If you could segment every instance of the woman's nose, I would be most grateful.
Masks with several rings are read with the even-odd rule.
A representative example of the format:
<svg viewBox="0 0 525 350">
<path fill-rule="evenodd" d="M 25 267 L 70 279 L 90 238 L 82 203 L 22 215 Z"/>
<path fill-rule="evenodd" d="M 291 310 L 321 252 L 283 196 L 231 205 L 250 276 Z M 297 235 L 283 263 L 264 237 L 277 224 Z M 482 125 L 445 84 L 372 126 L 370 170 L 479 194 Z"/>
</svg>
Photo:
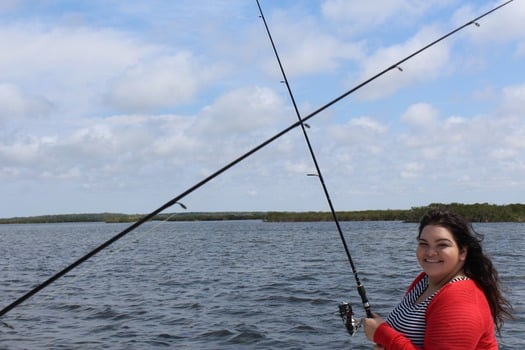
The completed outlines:
<svg viewBox="0 0 525 350">
<path fill-rule="evenodd" d="M 438 250 L 436 248 L 432 247 L 427 247 L 425 253 L 425 254 L 429 256 L 433 256 L 438 254 Z"/>
</svg>

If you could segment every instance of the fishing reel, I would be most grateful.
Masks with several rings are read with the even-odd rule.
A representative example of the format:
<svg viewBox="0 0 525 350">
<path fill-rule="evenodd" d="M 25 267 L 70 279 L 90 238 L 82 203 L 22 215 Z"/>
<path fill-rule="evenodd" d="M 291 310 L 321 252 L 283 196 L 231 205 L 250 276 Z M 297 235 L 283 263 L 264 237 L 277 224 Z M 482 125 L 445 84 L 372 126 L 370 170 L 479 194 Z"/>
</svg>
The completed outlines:
<svg viewBox="0 0 525 350">
<path fill-rule="evenodd" d="M 357 329 L 361 326 L 361 322 L 360 321 L 355 319 L 353 311 L 351 305 L 348 303 L 343 303 L 339 304 L 339 314 L 342 319 L 345 326 L 349 334 L 352 336 L 357 332 Z"/>
</svg>

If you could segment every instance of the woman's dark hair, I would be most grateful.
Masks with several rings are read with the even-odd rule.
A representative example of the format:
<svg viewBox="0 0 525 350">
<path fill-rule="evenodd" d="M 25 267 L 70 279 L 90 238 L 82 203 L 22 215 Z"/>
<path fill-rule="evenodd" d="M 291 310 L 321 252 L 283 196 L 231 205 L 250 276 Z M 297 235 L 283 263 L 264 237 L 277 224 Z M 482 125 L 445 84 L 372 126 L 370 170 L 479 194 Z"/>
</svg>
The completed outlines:
<svg viewBox="0 0 525 350">
<path fill-rule="evenodd" d="M 431 208 L 422 218 L 419 225 L 418 239 L 426 225 L 434 225 L 446 228 L 451 232 L 455 239 L 456 243 L 460 249 L 467 248 L 467 254 L 464 266 L 464 271 L 465 275 L 473 280 L 483 291 L 488 301 L 496 328 L 499 334 L 505 319 L 513 319 L 512 314 L 513 308 L 503 295 L 501 289 L 501 285 L 498 273 L 491 261 L 483 252 L 481 243 L 483 239 L 483 235 L 475 231 L 470 222 L 460 215 L 444 208 Z"/>
</svg>

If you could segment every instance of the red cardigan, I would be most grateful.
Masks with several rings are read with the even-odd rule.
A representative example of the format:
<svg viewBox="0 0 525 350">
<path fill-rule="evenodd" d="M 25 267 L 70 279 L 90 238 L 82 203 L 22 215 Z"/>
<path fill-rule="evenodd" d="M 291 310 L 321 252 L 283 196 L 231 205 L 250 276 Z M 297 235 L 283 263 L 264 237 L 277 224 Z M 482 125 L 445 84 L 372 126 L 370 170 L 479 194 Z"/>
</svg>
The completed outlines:
<svg viewBox="0 0 525 350">
<path fill-rule="evenodd" d="M 494 330 L 494 323 L 488 303 L 482 290 L 477 286 L 473 280 L 469 279 L 447 284 L 441 288 L 431 301 L 426 311 L 426 327 L 424 345 L 424 350 L 436 350 L 440 349 L 453 350 L 463 350 L 467 349 L 480 350 L 498 350 L 498 345 Z M 412 344 L 410 340 L 392 328 L 385 322 L 378 327 L 374 335 L 374 341 L 388 350 L 398 350 L 421 349 Z M 407 291 L 409 291 L 425 276 L 422 272 L 412 283 Z"/>
</svg>

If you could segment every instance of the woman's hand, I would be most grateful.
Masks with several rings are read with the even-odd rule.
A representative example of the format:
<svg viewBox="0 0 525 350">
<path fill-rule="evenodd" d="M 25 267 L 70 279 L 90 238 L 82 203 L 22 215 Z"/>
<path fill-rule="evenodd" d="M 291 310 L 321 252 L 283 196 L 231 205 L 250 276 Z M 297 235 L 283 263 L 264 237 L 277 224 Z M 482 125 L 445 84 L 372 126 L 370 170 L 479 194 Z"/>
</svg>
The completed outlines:
<svg viewBox="0 0 525 350">
<path fill-rule="evenodd" d="M 368 339 L 372 341 L 374 340 L 374 335 L 379 325 L 385 322 L 382 318 L 377 315 L 378 314 L 373 313 L 373 318 L 364 318 L 362 321 L 364 331 Z M 378 349 L 382 349 L 382 347 L 378 347 L 377 349 L 375 346 L 374 350 Z"/>
</svg>

